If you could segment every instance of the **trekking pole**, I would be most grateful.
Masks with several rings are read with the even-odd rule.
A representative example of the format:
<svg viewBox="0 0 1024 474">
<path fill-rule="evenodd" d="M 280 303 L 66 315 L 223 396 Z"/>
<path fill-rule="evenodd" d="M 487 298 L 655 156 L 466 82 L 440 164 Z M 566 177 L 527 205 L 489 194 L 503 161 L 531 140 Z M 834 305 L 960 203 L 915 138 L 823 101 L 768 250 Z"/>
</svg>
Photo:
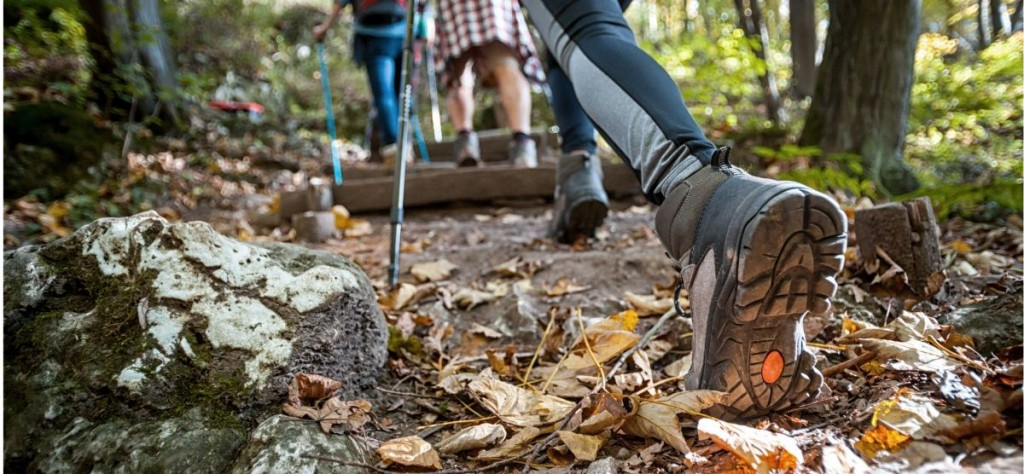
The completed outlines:
<svg viewBox="0 0 1024 474">
<path fill-rule="evenodd" d="M 317 42 L 317 50 L 320 66 L 321 80 L 327 115 L 328 127 L 330 138 L 330 148 L 332 157 L 335 185 L 342 185 L 342 173 L 339 153 L 335 144 L 336 140 L 335 118 L 333 111 L 333 103 L 331 98 L 327 66 L 325 58 L 324 47 L 323 42 Z"/>
<path fill-rule="evenodd" d="M 425 57 L 429 96 L 431 108 L 431 117 L 433 134 L 435 142 L 442 142 L 442 137 L 441 124 L 436 83 L 436 73 L 432 47 L 429 43 L 425 45 Z M 434 26 L 432 21 L 428 23 L 428 29 L 433 30 Z M 428 38 L 433 38 L 434 34 L 428 34 Z"/>
<path fill-rule="evenodd" d="M 391 211 L 391 225 L 389 280 L 391 286 L 397 285 L 400 269 L 401 229 L 404 217 L 404 192 L 406 165 L 407 158 L 411 152 L 410 148 L 411 128 L 410 118 L 413 95 L 412 87 L 414 27 L 417 0 L 409 0 L 408 5 L 403 52 L 402 80 L 401 87 L 399 136 L 393 181 L 393 191 Z"/>
</svg>

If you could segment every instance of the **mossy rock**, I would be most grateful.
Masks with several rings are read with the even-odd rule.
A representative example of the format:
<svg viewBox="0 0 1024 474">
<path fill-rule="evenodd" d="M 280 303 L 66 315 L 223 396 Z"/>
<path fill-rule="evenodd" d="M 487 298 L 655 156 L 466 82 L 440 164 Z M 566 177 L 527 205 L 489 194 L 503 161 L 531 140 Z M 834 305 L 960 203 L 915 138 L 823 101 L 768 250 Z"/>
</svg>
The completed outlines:
<svg viewBox="0 0 1024 474">
<path fill-rule="evenodd" d="M 279 409 L 293 374 L 307 371 L 343 381 L 343 396 L 354 397 L 373 386 L 386 358 L 387 329 L 369 281 L 359 268 L 342 257 L 288 245 L 255 246 L 224 237 L 204 223 L 171 224 L 151 212 L 127 218 L 102 219 L 84 227 L 71 236 L 43 247 L 27 247 L 6 253 L 4 266 L 5 460 L 12 466 L 27 467 L 39 464 L 40 446 L 72 440 L 65 435 L 74 423 L 102 426 L 115 422 L 130 425 L 197 418 L 205 429 L 243 433 Z"/>
</svg>

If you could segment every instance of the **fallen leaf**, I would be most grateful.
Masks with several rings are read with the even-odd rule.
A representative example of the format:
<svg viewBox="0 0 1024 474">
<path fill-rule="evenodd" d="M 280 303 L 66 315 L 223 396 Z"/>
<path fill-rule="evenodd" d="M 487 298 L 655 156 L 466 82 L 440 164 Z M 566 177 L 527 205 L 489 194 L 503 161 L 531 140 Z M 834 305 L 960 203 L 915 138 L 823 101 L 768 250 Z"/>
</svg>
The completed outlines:
<svg viewBox="0 0 1024 474">
<path fill-rule="evenodd" d="M 463 429 L 438 443 L 435 448 L 440 452 L 446 454 L 450 454 L 473 449 L 485 448 L 504 441 L 506 437 L 506 432 L 504 427 L 498 424 L 484 423 Z"/>
<path fill-rule="evenodd" d="M 450 277 L 451 272 L 458 267 L 445 259 L 441 259 L 433 262 L 422 262 L 413 265 L 410 271 L 413 276 L 420 282 L 432 282 L 444 280 Z"/>
<path fill-rule="evenodd" d="M 1006 431 L 1006 422 L 1000 414 L 993 411 L 988 411 L 981 414 L 975 419 L 968 419 L 952 427 L 945 428 L 936 432 L 936 437 L 942 438 L 951 443 L 967 438 L 994 436 L 1002 436 Z"/>
<path fill-rule="evenodd" d="M 289 386 L 288 399 L 288 403 L 294 406 L 311 406 L 320 401 L 334 396 L 341 387 L 341 382 L 320 375 L 304 373 L 299 373 L 294 376 L 292 381 Z"/>
<path fill-rule="evenodd" d="M 582 421 L 577 429 L 583 434 L 591 435 L 606 432 L 614 432 L 625 422 L 626 417 L 632 413 L 624 407 L 627 402 L 631 408 L 637 408 L 629 398 L 606 393 L 597 393 L 589 396 L 588 405 L 582 410 Z"/>
<path fill-rule="evenodd" d="M 531 278 L 538 269 L 542 266 L 540 262 L 524 262 L 521 256 L 517 256 L 509 260 L 491 268 L 489 272 L 506 277 L 526 279 Z"/>
<path fill-rule="evenodd" d="M 563 278 L 558 280 L 554 286 L 545 290 L 546 295 L 550 297 L 557 297 L 585 291 L 590 289 L 590 286 L 579 285 L 569 281 L 568 279 Z"/>
<path fill-rule="evenodd" d="M 667 365 L 664 370 L 666 374 L 671 377 L 683 377 L 689 372 L 692 365 L 692 354 L 688 354 Z"/>
<path fill-rule="evenodd" d="M 597 453 L 606 439 L 598 436 L 579 434 L 564 430 L 557 432 L 557 435 L 573 454 L 577 460 L 588 461 L 595 461 L 597 458 Z"/>
<path fill-rule="evenodd" d="M 395 464 L 412 467 L 442 469 L 439 453 L 427 442 L 416 435 L 384 441 L 377 450 L 382 462 L 386 465 Z"/>
<path fill-rule="evenodd" d="M 489 292 L 472 289 L 463 288 L 460 289 L 452 296 L 460 308 L 470 310 L 477 306 L 495 301 L 497 296 Z"/>
<path fill-rule="evenodd" d="M 973 248 L 970 244 L 962 240 L 958 239 L 948 244 L 954 251 L 961 255 L 969 253 Z"/>
<path fill-rule="evenodd" d="M 621 331 L 609 331 L 598 334 L 595 338 L 588 337 L 590 350 L 588 351 L 587 346 L 581 341 L 563 363 L 563 368 L 569 370 L 579 370 L 594 367 L 598 364 L 603 364 L 634 346 L 639 341 L 641 336 L 631 332 Z"/>
<path fill-rule="evenodd" d="M 344 236 L 347 238 L 354 238 L 367 236 L 373 234 L 373 228 L 369 221 L 362 219 L 350 219 L 347 227 L 344 232 Z"/>
<path fill-rule="evenodd" d="M 659 298 L 654 295 L 638 295 L 626 290 L 625 298 L 635 309 L 639 316 L 661 315 L 669 311 L 673 306 L 671 298 Z"/>
<path fill-rule="evenodd" d="M 341 230 L 345 230 L 353 226 L 350 213 L 343 205 L 336 205 L 331 208 L 331 211 L 334 217 L 334 224 L 336 229 Z"/>
<path fill-rule="evenodd" d="M 285 404 L 282 409 L 287 415 L 299 418 L 308 418 L 318 422 L 324 433 L 330 433 L 333 426 L 338 425 L 346 426 L 350 430 L 357 429 L 369 421 L 369 414 L 372 407 L 367 400 L 342 401 L 338 397 L 334 397 L 313 406 L 300 406 Z"/>
<path fill-rule="evenodd" d="M 491 339 L 499 339 L 503 337 L 501 333 L 495 330 L 479 324 L 480 323 L 473 323 L 473 326 L 467 332 L 474 334 L 478 334 L 486 338 Z"/>
<path fill-rule="evenodd" d="M 882 425 L 878 425 L 865 432 L 861 438 L 855 445 L 856 449 L 869 459 L 874 459 L 879 452 L 897 452 L 911 441 L 911 437 Z"/>
<path fill-rule="evenodd" d="M 867 474 L 871 472 L 870 466 L 855 453 L 848 448 L 844 443 L 839 445 L 825 446 L 822 450 L 822 466 L 824 474 Z"/>
<path fill-rule="evenodd" d="M 952 359 L 940 350 L 928 343 L 920 340 L 900 341 L 895 341 L 879 339 L 861 339 L 864 349 L 876 352 L 876 359 L 881 362 L 882 366 L 888 369 L 900 371 L 922 371 L 934 373 L 938 373 L 955 369 L 962 364 Z"/>
<path fill-rule="evenodd" d="M 404 308 L 412 302 L 413 298 L 417 293 L 417 289 L 414 285 L 406 283 L 401 283 L 398 287 L 388 293 L 387 296 L 381 299 L 380 304 L 388 309 L 395 310 L 400 310 Z"/>
<path fill-rule="evenodd" d="M 775 470 L 785 471 L 798 469 L 803 463 L 803 454 L 795 440 L 789 436 L 725 422 L 710 418 L 700 418 L 697 428 L 700 439 L 710 439 L 717 445 L 731 452 L 758 472 L 769 472 Z"/>
<path fill-rule="evenodd" d="M 658 439 L 667 443 L 683 454 L 690 452 L 681 432 L 681 428 L 677 415 L 681 413 L 697 413 L 724 400 L 725 393 L 706 390 L 680 391 L 672 395 L 656 399 L 650 399 L 630 398 L 637 406 L 636 412 L 626 420 L 621 429 L 628 434 L 641 437 Z"/>
<path fill-rule="evenodd" d="M 510 458 L 520 454 L 528 448 L 531 442 L 541 434 L 541 430 L 532 426 L 526 426 L 502 444 L 494 448 L 479 453 L 476 459 L 483 461 L 493 461 Z"/>
<path fill-rule="evenodd" d="M 873 425 L 883 425 L 918 440 L 923 439 L 938 431 L 954 427 L 958 424 L 953 417 L 942 413 L 936 408 L 934 401 L 917 394 L 908 394 L 901 392 L 893 398 L 880 402 L 875 408 L 872 421 Z"/>
<path fill-rule="evenodd" d="M 549 395 L 537 394 L 501 381 L 494 377 L 491 369 L 484 369 L 468 386 L 469 390 L 480 399 L 480 403 L 489 411 L 499 417 L 503 422 L 516 426 L 538 426 L 552 423 L 562 419 L 574 408 L 575 404 L 566 400 Z"/>
</svg>

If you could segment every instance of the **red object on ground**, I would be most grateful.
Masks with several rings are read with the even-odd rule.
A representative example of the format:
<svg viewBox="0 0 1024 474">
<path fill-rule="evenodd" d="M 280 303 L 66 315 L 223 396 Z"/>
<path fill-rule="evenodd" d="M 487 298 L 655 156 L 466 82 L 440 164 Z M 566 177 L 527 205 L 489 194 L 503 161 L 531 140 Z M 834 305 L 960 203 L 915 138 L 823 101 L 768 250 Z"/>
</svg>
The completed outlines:
<svg viewBox="0 0 1024 474">
<path fill-rule="evenodd" d="M 211 108 L 224 111 L 236 112 L 243 111 L 252 114 L 256 114 L 260 115 L 264 112 L 264 108 L 261 104 L 254 102 L 215 101 L 209 101 L 207 105 Z"/>
</svg>

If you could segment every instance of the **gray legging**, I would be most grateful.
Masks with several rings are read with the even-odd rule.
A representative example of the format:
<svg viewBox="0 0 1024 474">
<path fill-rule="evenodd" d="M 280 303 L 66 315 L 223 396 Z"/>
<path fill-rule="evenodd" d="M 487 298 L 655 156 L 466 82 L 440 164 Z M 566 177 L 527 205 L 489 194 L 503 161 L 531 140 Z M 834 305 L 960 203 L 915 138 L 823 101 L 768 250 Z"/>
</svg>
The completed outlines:
<svg viewBox="0 0 1024 474">
<path fill-rule="evenodd" d="M 519 0 L 527 9 L 542 38 L 573 85 L 576 95 L 584 110 L 604 137 L 640 178 L 642 190 L 650 201 L 660 204 L 671 189 L 709 162 L 715 147 L 704 135 L 687 109 L 675 84 L 662 67 L 638 47 L 633 34 L 625 20 L 619 0 Z"/>
</svg>

